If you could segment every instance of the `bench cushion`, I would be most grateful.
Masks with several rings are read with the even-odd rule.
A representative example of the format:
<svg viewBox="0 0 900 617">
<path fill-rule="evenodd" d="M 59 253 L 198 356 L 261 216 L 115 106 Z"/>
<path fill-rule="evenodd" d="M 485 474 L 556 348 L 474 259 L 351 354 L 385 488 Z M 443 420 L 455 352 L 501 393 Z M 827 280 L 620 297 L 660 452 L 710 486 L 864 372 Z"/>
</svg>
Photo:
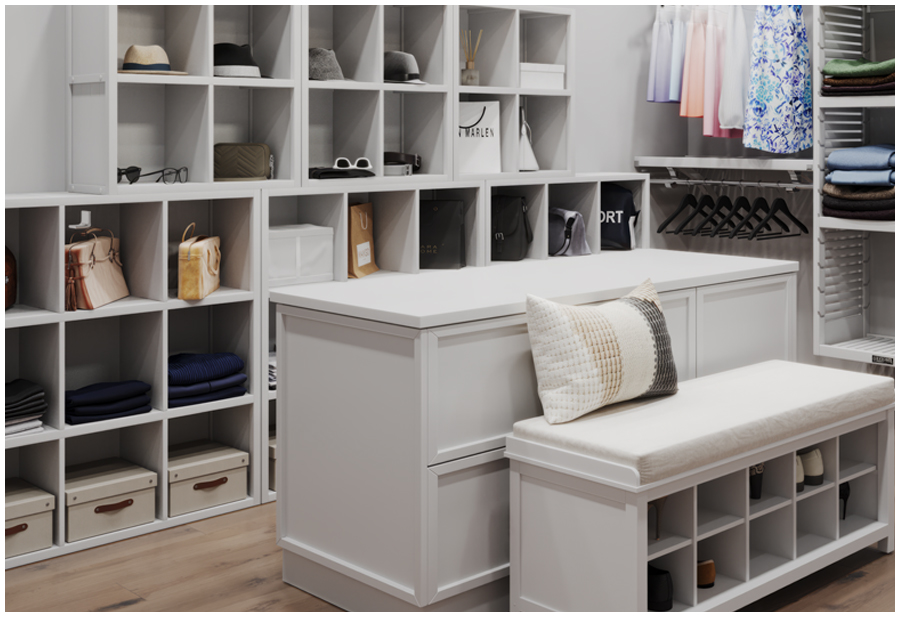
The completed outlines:
<svg viewBox="0 0 900 617">
<path fill-rule="evenodd" d="M 892 405 L 894 401 L 894 380 L 886 377 L 783 361 L 770 361 L 680 383 L 679 393 L 668 397 L 631 401 L 610 406 L 568 423 L 551 425 L 541 416 L 517 422 L 512 433 L 519 438 L 631 467 L 639 473 L 642 486 L 868 412 Z"/>
</svg>

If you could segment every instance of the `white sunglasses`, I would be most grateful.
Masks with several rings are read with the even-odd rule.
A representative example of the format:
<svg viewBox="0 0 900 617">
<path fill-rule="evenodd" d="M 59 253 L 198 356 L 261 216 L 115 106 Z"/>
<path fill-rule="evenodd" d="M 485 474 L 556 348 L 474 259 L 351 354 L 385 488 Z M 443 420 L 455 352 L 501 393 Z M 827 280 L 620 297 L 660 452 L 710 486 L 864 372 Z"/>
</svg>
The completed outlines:
<svg viewBox="0 0 900 617">
<path fill-rule="evenodd" d="M 335 161 L 333 167 L 337 169 L 359 169 L 372 170 L 372 163 L 365 157 L 359 157 L 354 164 L 346 157 L 338 157 Z"/>
</svg>

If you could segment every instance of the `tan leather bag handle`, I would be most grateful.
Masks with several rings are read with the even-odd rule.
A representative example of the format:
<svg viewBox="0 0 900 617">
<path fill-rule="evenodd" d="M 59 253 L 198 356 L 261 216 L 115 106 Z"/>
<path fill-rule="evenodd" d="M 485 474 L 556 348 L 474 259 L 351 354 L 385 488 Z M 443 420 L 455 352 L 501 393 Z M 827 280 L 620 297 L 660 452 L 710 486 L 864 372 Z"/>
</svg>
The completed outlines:
<svg viewBox="0 0 900 617">
<path fill-rule="evenodd" d="M 189 229 L 190 230 L 194 230 L 196 226 L 195 222 L 192 222 L 186 227 L 184 232 L 182 236 L 182 242 L 185 242 L 188 236 Z"/>
</svg>

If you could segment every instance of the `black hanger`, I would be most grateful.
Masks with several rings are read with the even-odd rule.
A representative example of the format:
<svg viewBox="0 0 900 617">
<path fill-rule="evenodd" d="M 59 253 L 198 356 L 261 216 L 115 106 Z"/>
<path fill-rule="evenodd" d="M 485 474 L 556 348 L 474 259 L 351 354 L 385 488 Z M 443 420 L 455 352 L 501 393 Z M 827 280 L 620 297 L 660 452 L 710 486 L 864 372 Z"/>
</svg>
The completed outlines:
<svg viewBox="0 0 900 617">
<path fill-rule="evenodd" d="M 763 224 L 767 223 L 769 219 L 777 220 L 776 213 L 783 212 L 804 234 L 808 234 L 809 232 L 805 225 L 800 221 L 790 212 L 784 199 L 778 197 L 773 203 L 767 214 L 759 225 L 753 229 L 749 237 L 752 241 L 762 229 Z M 784 231 L 790 231 L 786 227 Z"/>
<path fill-rule="evenodd" d="M 715 206 L 710 214 L 696 227 L 691 235 L 694 236 L 698 235 L 715 217 L 721 216 L 725 213 L 721 212 L 726 208 L 730 210 L 732 207 L 732 203 L 730 199 L 727 195 L 722 195 L 716 202 Z"/>
<path fill-rule="evenodd" d="M 770 212 L 767 200 L 762 197 L 758 197 L 753 203 L 750 212 L 737 225 L 728 237 L 732 238 L 736 237 L 738 233 L 751 219 L 755 215 L 761 211 L 766 214 L 765 222 L 771 220 L 781 227 L 784 232 L 789 232 L 790 228 L 782 221 L 778 218 L 774 212 Z"/>
<path fill-rule="evenodd" d="M 711 196 L 705 193 L 700 199 L 696 206 L 692 210 L 686 219 L 677 227 L 673 233 L 677 234 L 681 233 L 687 224 L 698 214 L 702 212 L 706 213 L 715 208 L 715 202 Z"/>
<path fill-rule="evenodd" d="M 658 228 L 656 233 L 662 233 L 669 224 L 687 207 L 693 207 L 697 205 L 697 199 L 693 194 L 689 193 L 684 196 L 680 205 L 673 214 L 670 215 Z"/>
<path fill-rule="evenodd" d="M 734 217 L 741 212 L 748 214 L 751 212 L 751 206 L 749 201 L 745 196 L 741 195 L 734 200 L 732 208 L 722 221 L 714 228 L 710 235 L 713 237 L 717 236 L 721 230 L 726 224 L 730 224 L 732 229 L 737 225 L 737 222 L 733 222 Z M 736 221 L 740 221 L 744 217 L 743 213 Z M 757 220 L 761 221 L 761 217 L 754 215 Z M 766 229 L 771 230 L 767 222 Z"/>
</svg>

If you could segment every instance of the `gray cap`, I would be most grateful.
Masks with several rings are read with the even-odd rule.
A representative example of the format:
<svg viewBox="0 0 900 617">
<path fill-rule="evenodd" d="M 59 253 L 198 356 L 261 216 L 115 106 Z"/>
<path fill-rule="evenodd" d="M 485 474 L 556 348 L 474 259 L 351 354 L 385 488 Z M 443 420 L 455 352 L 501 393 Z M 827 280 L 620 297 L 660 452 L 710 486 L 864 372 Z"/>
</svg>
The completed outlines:
<svg viewBox="0 0 900 617">
<path fill-rule="evenodd" d="M 384 81 L 408 83 L 423 85 L 427 85 L 427 83 L 419 79 L 420 75 L 418 66 L 415 57 L 410 53 L 399 51 L 384 51 Z"/>
<path fill-rule="evenodd" d="M 309 51 L 309 80 L 345 80 L 343 73 L 333 50 L 318 48 L 311 48 Z"/>
</svg>

